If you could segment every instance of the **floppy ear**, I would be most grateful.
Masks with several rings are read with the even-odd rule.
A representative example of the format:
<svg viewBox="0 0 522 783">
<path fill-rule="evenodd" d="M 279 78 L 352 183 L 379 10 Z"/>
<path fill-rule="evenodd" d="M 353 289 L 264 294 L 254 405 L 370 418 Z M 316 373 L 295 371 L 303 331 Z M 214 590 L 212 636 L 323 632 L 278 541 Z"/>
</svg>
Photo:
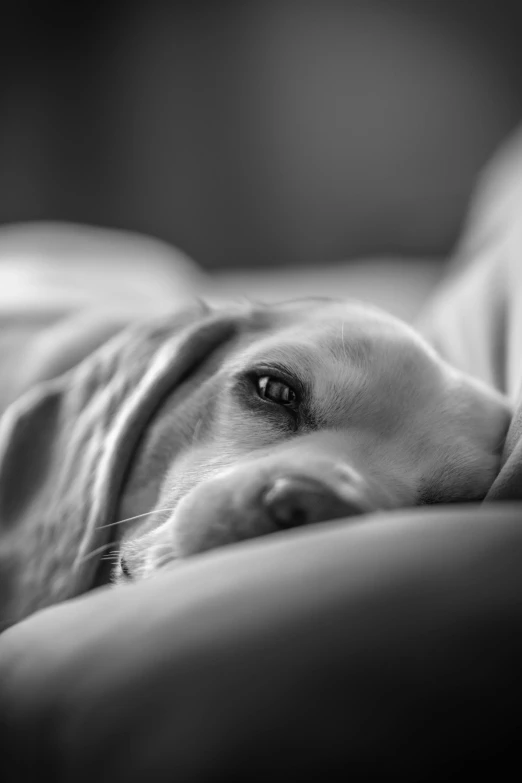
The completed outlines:
<svg viewBox="0 0 522 783">
<path fill-rule="evenodd" d="M 0 628 L 7 626 L 38 609 L 82 593 L 92 586 L 99 562 L 99 550 L 107 545 L 110 528 L 102 527 L 112 521 L 124 475 L 139 439 L 158 405 L 181 382 L 214 350 L 237 333 L 245 310 L 228 308 L 225 316 L 198 302 L 190 311 L 127 328 L 92 354 L 78 366 L 56 379 L 42 383 L 7 408 L 0 425 Z"/>
</svg>

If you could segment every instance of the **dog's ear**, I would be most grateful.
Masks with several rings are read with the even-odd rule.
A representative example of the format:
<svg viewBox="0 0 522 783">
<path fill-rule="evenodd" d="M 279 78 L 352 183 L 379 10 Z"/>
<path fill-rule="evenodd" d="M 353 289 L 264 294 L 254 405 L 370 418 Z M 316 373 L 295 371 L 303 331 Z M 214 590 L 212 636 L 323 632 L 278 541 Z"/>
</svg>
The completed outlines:
<svg viewBox="0 0 522 783">
<path fill-rule="evenodd" d="M 99 553 L 107 546 L 112 518 L 126 470 L 144 428 L 163 399 L 182 382 L 215 350 L 237 334 L 249 317 L 244 306 L 219 311 L 199 303 L 184 313 L 138 324 L 126 329 L 102 346 L 76 367 L 58 378 L 41 383 L 12 404 L 3 416 L 0 426 L 0 573 L 4 587 L 0 602 L 0 627 L 8 625 L 40 608 L 84 592 L 91 587 L 99 562 Z"/>
</svg>

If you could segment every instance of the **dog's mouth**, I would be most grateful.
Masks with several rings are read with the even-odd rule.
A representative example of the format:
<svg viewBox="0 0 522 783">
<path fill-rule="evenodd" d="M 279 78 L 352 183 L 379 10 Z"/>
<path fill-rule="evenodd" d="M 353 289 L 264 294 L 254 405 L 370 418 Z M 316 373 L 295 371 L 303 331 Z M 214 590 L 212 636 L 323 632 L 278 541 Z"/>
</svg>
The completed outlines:
<svg viewBox="0 0 522 783">
<path fill-rule="evenodd" d="M 132 576 L 127 561 L 123 555 L 121 555 L 119 559 L 119 567 L 123 576 L 127 579 L 131 579 Z"/>
<path fill-rule="evenodd" d="M 164 530 L 160 539 L 153 543 L 137 540 L 121 547 L 116 564 L 112 567 L 111 582 L 117 584 L 140 580 L 148 577 L 158 571 L 179 561 L 168 530 Z"/>
</svg>

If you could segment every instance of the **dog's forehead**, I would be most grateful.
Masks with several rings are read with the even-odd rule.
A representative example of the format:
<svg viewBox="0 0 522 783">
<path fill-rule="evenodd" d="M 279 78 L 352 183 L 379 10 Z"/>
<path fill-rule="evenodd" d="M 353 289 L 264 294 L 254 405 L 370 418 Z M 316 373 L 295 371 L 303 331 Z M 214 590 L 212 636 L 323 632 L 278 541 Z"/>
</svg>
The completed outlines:
<svg viewBox="0 0 522 783">
<path fill-rule="evenodd" d="M 354 300 L 306 299 L 271 307 L 261 313 L 256 325 L 257 339 L 285 342 L 302 348 L 308 345 L 311 350 L 329 354 L 340 360 L 350 359 L 357 360 L 375 344 L 389 338 L 395 339 L 403 333 L 405 327 L 397 319 L 375 307 Z"/>
<path fill-rule="evenodd" d="M 351 372 L 355 369 L 367 369 L 368 363 L 376 353 L 381 353 L 386 343 L 386 335 L 393 337 L 394 329 L 393 319 L 375 308 L 341 300 L 301 300 L 281 308 L 267 308 L 239 342 L 230 358 L 231 365 L 264 364 L 285 367 L 299 375 L 298 371 L 317 378 L 328 377 L 339 382 L 347 371 Z"/>
<path fill-rule="evenodd" d="M 326 332 L 333 331 L 344 322 L 354 329 L 360 330 L 397 324 L 397 319 L 375 306 L 360 301 L 347 299 L 307 298 L 272 305 L 258 313 L 260 326 L 266 328 L 277 328 L 298 327 L 303 330 L 313 328 L 317 334 L 319 328 Z"/>
</svg>

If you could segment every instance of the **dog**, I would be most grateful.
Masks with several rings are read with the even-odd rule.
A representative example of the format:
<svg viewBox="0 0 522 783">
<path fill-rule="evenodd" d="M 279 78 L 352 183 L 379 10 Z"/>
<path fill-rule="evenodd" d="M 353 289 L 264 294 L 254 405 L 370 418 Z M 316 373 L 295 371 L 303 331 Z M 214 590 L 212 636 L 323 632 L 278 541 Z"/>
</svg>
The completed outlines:
<svg viewBox="0 0 522 783">
<path fill-rule="evenodd" d="M 249 539 L 335 519 L 361 523 L 374 511 L 427 504 L 481 501 L 500 469 L 501 454 L 512 411 L 502 394 L 447 364 L 413 327 L 372 306 L 347 300 L 307 299 L 267 306 L 250 305 L 220 340 L 211 330 L 193 331 L 191 339 L 201 358 L 173 394 L 168 395 L 156 412 L 136 450 L 121 495 L 116 516 L 115 559 L 110 580 L 116 584 L 148 578 L 159 569 L 202 552 Z M 218 325 L 224 314 L 214 314 Z"/>
</svg>

